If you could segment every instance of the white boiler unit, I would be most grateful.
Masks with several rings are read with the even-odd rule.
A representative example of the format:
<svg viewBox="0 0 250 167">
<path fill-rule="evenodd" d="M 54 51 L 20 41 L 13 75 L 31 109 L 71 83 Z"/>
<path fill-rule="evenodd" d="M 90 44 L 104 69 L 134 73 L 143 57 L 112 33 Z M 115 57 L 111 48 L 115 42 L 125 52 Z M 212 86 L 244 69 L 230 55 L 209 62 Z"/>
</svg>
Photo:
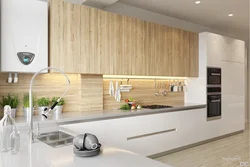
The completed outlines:
<svg viewBox="0 0 250 167">
<path fill-rule="evenodd" d="M 36 72 L 41 69 L 48 67 L 48 2 L 41 0 L 0 0 L 1 4 L 0 8 L 1 16 L 1 56 L 1 64 L 0 68 L 2 72 L 20 72 L 31 73 Z"/>
</svg>

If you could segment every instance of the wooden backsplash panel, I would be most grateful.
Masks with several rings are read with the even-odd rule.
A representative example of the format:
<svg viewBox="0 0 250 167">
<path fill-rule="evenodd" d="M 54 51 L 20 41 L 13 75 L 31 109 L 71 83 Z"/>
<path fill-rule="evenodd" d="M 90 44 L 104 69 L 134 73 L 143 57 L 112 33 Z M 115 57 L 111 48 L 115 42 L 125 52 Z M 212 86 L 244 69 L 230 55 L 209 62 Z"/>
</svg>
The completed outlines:
<svg viewBox="0 0 250 167">
<path fill-rule="evenodd" d="M 81 105 L 81 111 L 87 112 L 96 111 L 102 111 L 103 109 L 103 76 L 101 75 L 81 75 Z"/>
<path fill-rule="evenodd" d="M 184 92 L 168 93 L 166 97 L 162 96 L 156 96 L 154 95 L 155 91 L 155 85 L 154 80 L 148 80 L 136 79 L 130 80 L 129 84 L 133 85 L 133 88 L 130 92 L 126 93 L 122 93 L 122 99 L 120 103 L 115 101 L 114 97 L 110 97 L 109 92 L 108 94 L 110 80 L 105 79 L 103 83 L 104 89 L 103 87 L 104 93 L 103 97 L 104 103 L 104 109 L 113 109 L 118 108 L 122 105 L 120 104 L 125 104 L 124 100 L 128 98 L 133 97 L 134 99 L 139 101 L 142 105 L 159 104 L 166 105 L 179 106 L 184 104 Z M 117 80 L 112 80 L 115 87 L 115 81 Z M 162 92 L 164 89 L 159 90 Z M 120 79 L 119 82 L 120 84 Z"/>
<path fill-rule="evenodd" d="M 47 97 L 52 98 L 55 96 L 61 96 L 64 91 L 66 87 L 66 81 L 64 77 L 60 74 L 41 74 L 36 77 L 34 81 L 33 88 L 33 93 L 36 99 L 40 98 L 41 97 Z M 8 93 L 13 94 L 17 94 L 19 95 L 20 103 L 17 114 L 19 116 L 23 115 L 22 110 L 23 104 L 22 100 L 24 94 L 28 93 L 29 89 L 29 83 L 33 75 L 34 74 L 19 74 L 19 82 L 16 84 L 10 84 L 6 82 L 8 75 L 7 73 L 1 73 L 0 76 L 0 97 L 7 95 Z M 80 81 L 81 75 L 73 74 L 68 74 L 68 76 L 71 82 L 71 84 L 68 92 L 64 98 L 65 100 L 64 112 L 71 111 L 80 111 L 80 107 L 78 105 L 80 102 L 80 98 L 81 79 Z"/>
<path fill-rule="evenodd" d="M 82 111 L 87 112 L 95 110 L 100 110 L 102 113 L 103 105 L 103 98 L 102 75 L 94 76 L 89 75 L 73 74 L 67 74 L 71 82 L 71 84 L 68 92 L 64 98 L 65 99 L 65 103 L 63 112 L 77 112 Z M 64 77 L 60 74 L 51 73 L 49 74 L 42 74 L 37 76 L 34 81 L 33 89 L 33 93 L 36 99 L 43 97 L 47 97 L 51 98 L 55 96 L 60 96 L 64 91 L 66 87 L 66 81 Z M 8 93 L 13 94 L 18 94 L 21 104 L 19 105 L 17 115 L 22 116 L 23 115 L 22 108 L 23 107 L 22 100 L 24 94 L 28 93 L 29 89 L 29 83 L 31 78 L 34 74 L 19 74 L 19 82 L 16 84 L 8 84 L 6 81 L 8 74 L 6 73 L 0 73 L 0 98 L 8 94 Z"/>
<path fill-rule="evenodd" d="M 133 89 L 128 93 L 122 93 L 122 101 L 119 103 L 115 101 L 113 97 L 110 97 L 108 93 L 109 85 L 109 80 L 103 80 L 103 75 L 91 75 L 71 74 L 67 74 L 71 82 L 69 91 L 64 98 L 65 100 L 64 112 L 86 112 L 99 111 L 101 114 L 103 109 L 108 109 L 119 108 L 122 103 L 123 105 L 126 98 L 132 97 L 135 99 L 140 101 L 142 105 L 157 104 L 173 105 L 176 106 L 184 104 L 184 92 L 172 93 L 168 93 L 166 97 L 160 96 L 158 97 L 154 95 L 155 91 L 154 84 L 154 80 L 146 80 L 132 79 L 129 83 L 133 85 Z M 55 96 L 60 96 L 65 89 L 66 82 L 64 77 L 61 74 L 51 73 L 49 74 L 44 74 L 38 75 L 34 82 L 33 88 L 33 92 L 36 98 L 37 99 L 41 97 L 47 97 L 51 98 Z M 21 103 L 18 108 L 18 116 L 23 116 L 22 109 L 23 105 L 22 100 L 24 94 L 28 93 L 30 80 L 33 74 L 19 74 L 19 82 L 16 84 L 9 84 L 6 82 L 8 75 L 7 73 L 0 73 L 0 99 L 9 93 L 13 94 L 18 94 L 20 99 Z M 113 80 L 113 81 L 115 85 L 115 80 Z"/>
</svg>

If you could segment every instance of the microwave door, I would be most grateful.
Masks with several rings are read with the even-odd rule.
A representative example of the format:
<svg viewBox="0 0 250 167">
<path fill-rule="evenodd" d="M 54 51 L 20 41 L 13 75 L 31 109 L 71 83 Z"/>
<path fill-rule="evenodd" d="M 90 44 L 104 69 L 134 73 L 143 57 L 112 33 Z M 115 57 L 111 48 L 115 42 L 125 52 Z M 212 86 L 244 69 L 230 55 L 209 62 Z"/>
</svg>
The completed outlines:
<svg viewBox="0 0 250 167">
<path fill-rule="evenodd" d="M 221 69 L 219 68 L 207 68 L 207 84 L 210 85 L 220 85 L 221 83 Z"/>
</svg>

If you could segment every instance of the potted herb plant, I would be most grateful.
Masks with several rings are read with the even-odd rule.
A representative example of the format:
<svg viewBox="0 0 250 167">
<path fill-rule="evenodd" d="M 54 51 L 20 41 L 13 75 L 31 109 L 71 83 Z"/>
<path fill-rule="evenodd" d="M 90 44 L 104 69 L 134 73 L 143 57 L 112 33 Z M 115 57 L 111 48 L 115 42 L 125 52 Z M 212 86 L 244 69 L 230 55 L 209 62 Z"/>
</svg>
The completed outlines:
<svg viewBox="0 0 250 167">
<path fill-rule="evenodd" d="M 23 97 L 23 113 L 25 117 L 27 117 L 29 113 L 29 94 L 25 94 Z M 33 108 L 35 105 L 35 100 L 34 95 L 32 99 L 33 99 Z M 34 115 L 34 112 L 33 113 Z"/>
<path fill-rule="evenodd" d="M 9 105 L 11 108 L 11 114 L 12 118 L 15 118 L 16 116 L 17 107 L 19 103 L 18 95 L 17 94 L 11 95 L 9 94 L 5 97 L 4 95 L 1 102 L 0 103 L 0 104 L 3 108 L 5 105 Z"/>
<path fill-rule="evenodd" d="M 4 115 L 4 111 L 2 110 L 0 110 L 0 121 L 2 119 Z"/>
<path fill-rule="evenodd" d="M 63 97 L 54 109 L 55 114 L 59 115 L 60 114 L 61 114 L 63 110 L 63 106 L 65 103 L 64 98 L 63 100 Z M 60 97 L 55 97 L 52 99 L 52 103 L 55 103 L 59 98 Z"/>
<path fill-rule="evenodd" d="M 40 115 L 44 114 L 44 110 L 45 108 L 49 108 L 50 103 L 50 99 L 49 98 L 41 97 L 43 98 L 39 98 L 37 101 L 39 115 Z"/>
</svg>

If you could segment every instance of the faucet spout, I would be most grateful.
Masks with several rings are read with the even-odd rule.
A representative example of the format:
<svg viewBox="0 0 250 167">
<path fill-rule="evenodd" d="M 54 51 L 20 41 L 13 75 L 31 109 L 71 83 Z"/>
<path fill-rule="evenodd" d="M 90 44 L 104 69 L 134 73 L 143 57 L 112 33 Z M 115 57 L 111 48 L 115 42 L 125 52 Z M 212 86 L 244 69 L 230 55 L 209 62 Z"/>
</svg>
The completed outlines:
<svg viewBox="0 0 250 167">
<path fill-rule="evenodd" d="M 64 72 L 57 68 L 53 67 L 48 67 L 43 69 L 42 69 L 34 74 L 30 82 L 29 95 L 29 110 L 30 114 L 28 116 L 28 120 L 30 128 L 29 129 L 30 141 L 33 142 L 34 142 L 34 138 L 33 123 L 33 95 L 32 97 L 33 82 L 37 75 L 38 75 L 44 71 L 47 70 L 54 70 L 60 73 L 66 78 L 67 86 L 64 92 L 61 97 L 57 100 L 57 102 L 53 104 L 43 116 L 44 116 L 46 119 L 48 115 L 63 97 L 65 96 L 69 89 L 70 83 L 70 81 L 68 77 Z"/>
</svg>

